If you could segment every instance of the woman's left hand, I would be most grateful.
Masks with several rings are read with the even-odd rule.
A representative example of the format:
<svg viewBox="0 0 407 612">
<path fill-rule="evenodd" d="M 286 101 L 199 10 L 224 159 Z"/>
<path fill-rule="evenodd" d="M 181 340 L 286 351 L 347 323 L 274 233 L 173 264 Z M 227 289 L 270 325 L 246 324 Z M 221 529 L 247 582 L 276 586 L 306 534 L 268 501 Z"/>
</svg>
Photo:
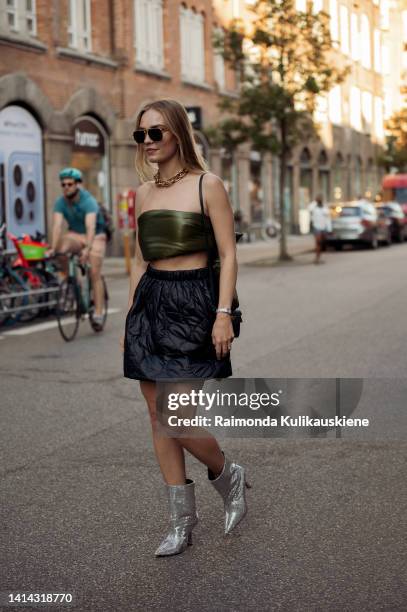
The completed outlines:
<svg viewBox="0 0 407 612">
<path fill-rule="evenodd" d="M 212 341 L 216 351 L 217 359 L 221 359 L 227 355 L 230 352 L 232 343 L 234 336 L 232 323 L 230 315 L 225 313 L 218 313 L 212 330 Z"/>
</svg>

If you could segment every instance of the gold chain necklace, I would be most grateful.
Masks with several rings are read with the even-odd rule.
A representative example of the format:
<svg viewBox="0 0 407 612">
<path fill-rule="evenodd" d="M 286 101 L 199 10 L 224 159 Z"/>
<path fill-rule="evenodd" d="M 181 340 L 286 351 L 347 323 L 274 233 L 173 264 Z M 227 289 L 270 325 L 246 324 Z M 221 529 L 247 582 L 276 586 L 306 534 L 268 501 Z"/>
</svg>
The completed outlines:
<svg viewBox="0 0 407 612">
<path fill-rule="evenodd" d="M 184 168 L 181 170 L 176 174 L 168 179 L 164 179 L 160 178 L 160 174 L 159 170 L 154 176 L 154 179 L 156 186 L 160 188 L 169 187 L 181 179 L 189 172 L 189 168 Z"/>
</svg>

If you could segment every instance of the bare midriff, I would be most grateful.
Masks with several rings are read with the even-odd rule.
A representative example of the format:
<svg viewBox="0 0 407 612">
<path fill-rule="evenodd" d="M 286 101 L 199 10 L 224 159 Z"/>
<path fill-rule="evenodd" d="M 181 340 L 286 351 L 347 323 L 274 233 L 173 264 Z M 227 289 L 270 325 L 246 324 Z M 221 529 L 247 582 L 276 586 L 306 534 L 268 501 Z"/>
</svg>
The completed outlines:
<svg viewBox="0 0 407 612">
<path fill-rule="evenodd" d="M 189 254 L 176 256 L 159 260 L 155 260 L 150 263 L 151 267 L 156 269 L 169 271 L 182 270 L 186 270 L 206 267 L 207 263 L 207 252 L 205 251 Z"/>
</svg>

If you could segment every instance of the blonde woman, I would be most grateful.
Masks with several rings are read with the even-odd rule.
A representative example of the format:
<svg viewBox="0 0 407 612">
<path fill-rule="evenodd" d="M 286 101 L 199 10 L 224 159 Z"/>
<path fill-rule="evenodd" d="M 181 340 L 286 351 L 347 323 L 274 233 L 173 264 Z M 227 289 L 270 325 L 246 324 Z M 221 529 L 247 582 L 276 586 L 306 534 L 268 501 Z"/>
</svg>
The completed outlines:
<svg viewBox="0 0 407 612">
<path fill-rule="evenodd" d="M 157 381 L 224 378 L 232 375 L 230 352 L 234 336 L 230 313 L 237 273 L 233 212 L 222 182 L 218 177 L 206 171 L 206 166 L 195 144 L 192 127 L 184 107 L 175 100 L 165 99 L 146 104 L 138 114 L 134 134 L 137 143 L 136 169 L 143 182 L 137 191 L 137 247 L 130 285 L 124 344 L 124 376 L 138 380 L 149 410 L 155 452 L 167 489 L 170 512 L 170 526 L 167 534 L 156 551 L 155 556 L 168 556 L 183 552 L 192 541 L 192 531 L 199 520 L 195 504 L 195 483 L 186 477 L 184 452 L 188 451 L 208 468 L 208 478 L 223 499 L 225 511 L 225 533 L 230 533 L 246 514 L 245 489 L 248 485 L 243 467 L 225 457 L 214 437 L 207 432 L 203 435 L 175 437 L 163 435 L 158 426 L 157 411 Z M 221 264 L 218 308 L 213 312 L 208 277 L 205 231 L 211 247 L 218 248 Z M 201 213 L 201 200 L 204 208 L 204 219 Z"/>
</svg>

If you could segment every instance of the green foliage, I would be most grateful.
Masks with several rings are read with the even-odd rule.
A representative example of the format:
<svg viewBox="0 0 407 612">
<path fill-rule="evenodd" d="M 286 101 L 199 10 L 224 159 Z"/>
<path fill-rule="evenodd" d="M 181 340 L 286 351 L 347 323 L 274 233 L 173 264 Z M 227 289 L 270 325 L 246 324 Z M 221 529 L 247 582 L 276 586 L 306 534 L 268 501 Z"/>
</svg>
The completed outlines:
<svg viewBox="0 0 407 612">
<path fill-rule="evenodd" d="M 386 123 L 386 129 L 387 133 L 385 150 L 379 158 L 379 163 L 387 169 L 385 170 L 389 172 L 396 167 L 397 172 L 407 172 L 407 106 L 400 111 L 394 114 Z"/>
<path fill-rule="evenodd" d="M 227 149 L 235 143 L 250 140 L 255 148 L 261 152 L 269 151 L 275 154 L 281 154 L 281 139 L 279 132 L 284 123 L 286 135 L 284 148 L 290 149 L 307 136 L 315 138 L 316 132 L 312 117 L 317 95 L 327 92 L 334 85 L 344 80 L 349 70 L 347 67 L 340 69 L 332 66 L 332 42 L 329 29 L 329 16 L 324 12 L 314 15 L 311 11 L 298 13 L 293 0 L 261 0 L 252 8 L 255 15 L 252 27 L 247 27 L 241 20 L 232 22 L 230 29 L 215 41 L 215 47 L 239 76 L 240 89 L 238 98 L 221 98 L 220 107 L 223 112 L 234 117 L 233 129 L 235 136 L 232 140 L 227 132 L 231 126 L 229 118 L 220 122 L 216 129 L 218 133 L 217 140 Z M 215 128 L 209 136 L 213 142 Z"/>
</svg>

